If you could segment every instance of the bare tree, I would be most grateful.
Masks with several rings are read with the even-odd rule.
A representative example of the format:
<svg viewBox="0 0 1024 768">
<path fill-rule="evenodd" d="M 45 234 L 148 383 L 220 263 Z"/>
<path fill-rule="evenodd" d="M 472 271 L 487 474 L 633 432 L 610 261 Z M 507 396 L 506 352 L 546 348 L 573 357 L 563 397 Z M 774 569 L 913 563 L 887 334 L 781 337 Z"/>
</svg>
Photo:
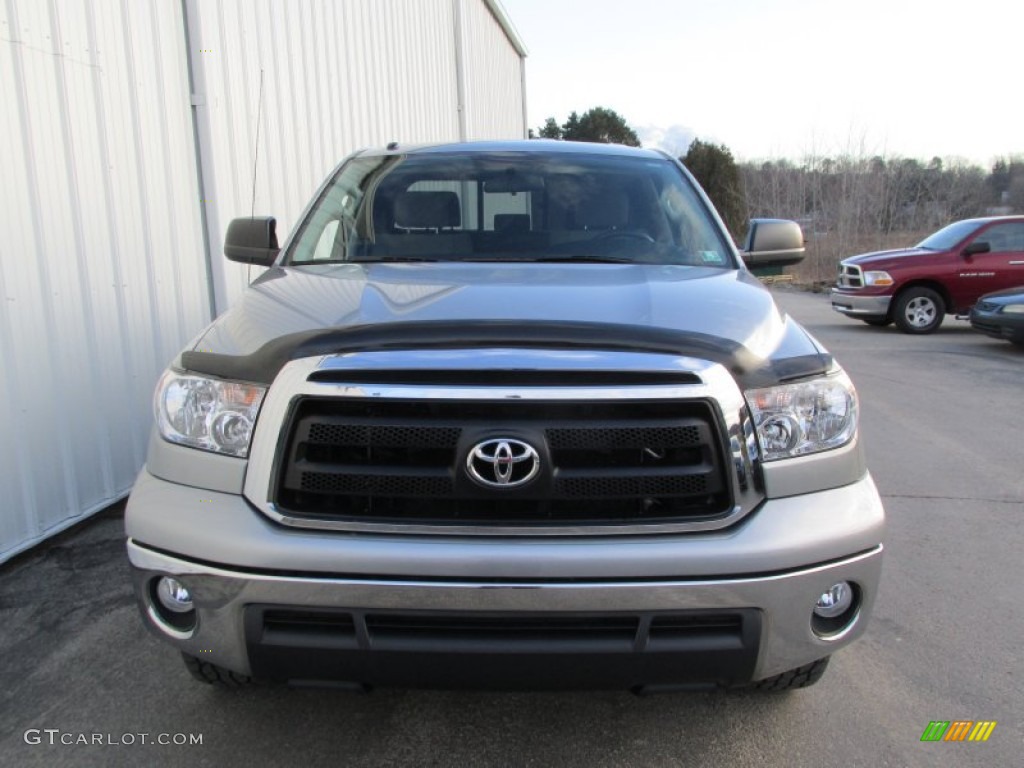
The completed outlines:
<svg viewBox="0 0 1024 768">
<path fill-rule="evenodd" d="M 928 232 L 954 220 L 982 214 L 998 202 L 1024 211 L 1024 158 L 998 161 L 989 175 L 976 166 L 935 157 L 928 163 L 908 158 L 852 153 L 824 156 L 811 152 L 795 164 L 785 159 L 743 164 L 741 168 L 751 216 L 776 216 L 795 219 L 803 225 L 808 239 L 808 258 L 795 270 L 799 279 L 816 284 L 832 282 L 838 260 L 855 253 L 912 244 Z"/>
</svg>

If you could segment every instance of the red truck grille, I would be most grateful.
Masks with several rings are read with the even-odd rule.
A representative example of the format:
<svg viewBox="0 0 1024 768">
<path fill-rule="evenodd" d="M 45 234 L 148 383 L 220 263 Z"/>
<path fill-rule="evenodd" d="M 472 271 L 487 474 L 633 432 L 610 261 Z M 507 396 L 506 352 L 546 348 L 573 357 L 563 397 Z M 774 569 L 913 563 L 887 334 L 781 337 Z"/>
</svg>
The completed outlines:
<svg viewBox="0 0 1024 768">
<path fill-rule="evenodd" d="M 863 288 L 863 276 L 861 268 L 855 265 L 840 264 L 838 268 L 837 286 L 841 288 Z"/>
</svg>

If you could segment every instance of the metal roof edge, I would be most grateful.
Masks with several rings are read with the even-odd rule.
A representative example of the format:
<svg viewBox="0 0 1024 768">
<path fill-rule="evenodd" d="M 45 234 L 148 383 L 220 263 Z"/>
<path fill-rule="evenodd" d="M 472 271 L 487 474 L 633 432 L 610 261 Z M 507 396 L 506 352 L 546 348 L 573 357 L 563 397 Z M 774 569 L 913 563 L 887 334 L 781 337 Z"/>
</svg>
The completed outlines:
<svg viewBox="0 0 1024 768">
<path fill-rule="evenodd" d="M 524 58 L 528 56 L 528 52 L 508 13 L 504 8 L 499 0 L 482 0 L 491 12 L 520 56 Z"/>
</svg>

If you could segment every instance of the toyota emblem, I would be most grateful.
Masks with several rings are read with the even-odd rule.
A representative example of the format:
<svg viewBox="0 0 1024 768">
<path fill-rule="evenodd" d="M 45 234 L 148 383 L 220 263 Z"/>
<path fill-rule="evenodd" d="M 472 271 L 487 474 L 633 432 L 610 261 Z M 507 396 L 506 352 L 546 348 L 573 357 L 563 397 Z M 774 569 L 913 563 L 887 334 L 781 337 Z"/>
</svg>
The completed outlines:
<svg viewBox="0 0 1024 768">
<path fill-rule="evenodd" d="M 538 474 L 541 464 L 539 455 L 535 448 L 526 442 L 509 438 L 497 438 L 480 442 L 471 449 L 467 458 L 466 469 L 471 478 L 480 485 L 489 488 L 512 488 L 526 484 Z"/>
</svg>

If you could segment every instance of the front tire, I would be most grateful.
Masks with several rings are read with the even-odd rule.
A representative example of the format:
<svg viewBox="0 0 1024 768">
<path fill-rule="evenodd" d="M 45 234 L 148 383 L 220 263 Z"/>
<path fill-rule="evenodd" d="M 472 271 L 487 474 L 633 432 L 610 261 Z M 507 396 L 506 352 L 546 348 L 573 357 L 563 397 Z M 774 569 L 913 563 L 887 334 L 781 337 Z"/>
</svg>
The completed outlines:
<svg viewBox="0 0 1024 768">
<path fill-rule="evenodd" d="M 927 334 L 935 332 L 941 324 L 945 313 L 945 305 L 939 294 L 929 288 L 919 287 L 912 287 L 902 292 L 897 298 L 893 312 L 894 321 L 901 331 L 910 334 Z"/>
<path fill-rule="evenodd" d="M 237 688 L 253 684 L 253 680 L 248 676 L 236 673 L 188 654 L 182 653 L 183 662 L 193 678 L 206 684 L 229 688 Z"/>
</svg>

